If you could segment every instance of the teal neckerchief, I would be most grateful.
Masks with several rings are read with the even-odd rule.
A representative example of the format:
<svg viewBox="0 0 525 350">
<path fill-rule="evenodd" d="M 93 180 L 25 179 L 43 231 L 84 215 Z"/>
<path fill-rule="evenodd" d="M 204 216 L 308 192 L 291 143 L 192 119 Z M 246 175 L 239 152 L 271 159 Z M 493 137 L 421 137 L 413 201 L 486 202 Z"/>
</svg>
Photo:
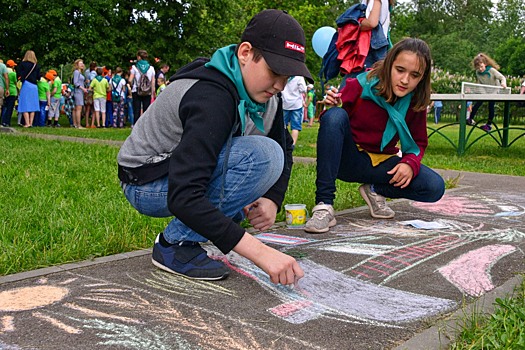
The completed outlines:
<svg viewBox="0 0 525 350">
<path fill-rule="evenodd" d="M 103 77 L 104 76 L 98 75 L 97 74 L 96 79 L 99 83 L 100 82 L 102 81 Z"/>
<path fill-rule="evenodd" d="M 121 75 L 117 74 L 115 74 L 112 78 L 112 79 L 115 83 L 117 87 L 118 86 L 122 78 Z"/>
<path fill-rule="evenodd" d="M 389 118 L 387 122 L 385 130 L 383 134 L 381 145 L 381 152 L 397 133 L 399 135 L 402 153 L 411 153 L 417 156 L 421 151 L 413 139 L 407 125 L 406 124 L 405 119 L 411 100 L 413 94 L 412 92 L 397 100 L 393 106 L 386 102 L 386 100 L 382 97 L 377 95 L 375 87 L 379 81 L 378 77 L 374 77 L 370 80 L 367 79 L 368 71 L 357 76 L 359 82 L 363 89 L 361 96 L 361 98 L 370 100 L 372 101 L 388 112 Z"/>
<path fill-rule="evenodd" d="M 142 74 L 146 74 L 150 66 L 149 62 L 145 60 L 139 60 L 138 62 L 137 60 L 136 66 Z"/>
<path fill-rule="evenodd" d="M 490 75 L 490 70 L 492 67 L 493 66 L 489 66 L 487 65 L 484 71 L 480 73 L 479 72 L 478 70 L 478 74 L 481 75 L 488 75 L 490 79 L 491 73 Z"/>
<path fill-rule="evenodd" d="M 238 107 L 241 123 L 241 132 L 244 136 L 246 121 L 246 113 L 248 113 L 258 130 L 264 133 L 264 123 L 260 113 L 266 111 L 266 105 L 252 101 L 247 92 L 244 85 L 238 59 L 235 53 L 236 44 L 224 47 L 218 50 L 212 55 L 211 60 L 205 64 L 206 69 L 211 67 L 216 69 L 228 77 L 235 85 L 240 97 L 240 101 Z"/>
</svg>

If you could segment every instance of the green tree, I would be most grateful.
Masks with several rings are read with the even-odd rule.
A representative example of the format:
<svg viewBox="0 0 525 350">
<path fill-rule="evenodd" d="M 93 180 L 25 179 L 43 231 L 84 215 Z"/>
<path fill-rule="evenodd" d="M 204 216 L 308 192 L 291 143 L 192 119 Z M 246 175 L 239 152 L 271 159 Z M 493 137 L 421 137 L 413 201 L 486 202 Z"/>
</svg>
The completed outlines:
<svg viewBox="0 0 525 350">
<path fill-rule="evenodd" d="M 509 38 L 508 40 L 500 44 L 497 48 L 495 52 L 495 58 L 501 67 L 501 73 L 508 75 L 521 76 L 525 76 L 525 38 Z"/>
</svg>

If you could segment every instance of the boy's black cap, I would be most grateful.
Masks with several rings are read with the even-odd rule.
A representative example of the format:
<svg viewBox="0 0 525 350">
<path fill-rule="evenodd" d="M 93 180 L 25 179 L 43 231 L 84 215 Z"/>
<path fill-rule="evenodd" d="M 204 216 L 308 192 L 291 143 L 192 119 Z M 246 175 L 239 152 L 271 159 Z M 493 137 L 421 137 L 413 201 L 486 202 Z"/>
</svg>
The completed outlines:
<svg viewBox="0 0 525 350">
<path fill-rule="evenodd" d="M 281 75 L 292 76 L 304 76 L 308 81 L 313 83 L 312 77 L 308 69 L 305 64 L 305 37 L 304 32 L 300 24 L 291 16 L 286 12 L 281 10 L 269 9 L 260 12 L 251 19 L 244 31 L 241 38 L 241 42 L 250 42 L 252 46 L 260 50 L 265 60 L 274 73 Z"/>
</svg>

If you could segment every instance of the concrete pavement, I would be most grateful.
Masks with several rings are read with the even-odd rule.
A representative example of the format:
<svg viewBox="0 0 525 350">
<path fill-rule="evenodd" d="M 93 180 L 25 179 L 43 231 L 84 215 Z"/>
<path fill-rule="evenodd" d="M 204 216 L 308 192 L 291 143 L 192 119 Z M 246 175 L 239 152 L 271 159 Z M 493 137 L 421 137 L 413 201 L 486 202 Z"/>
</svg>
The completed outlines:
<svg viewBox="0 0 525 350">
<path fill-rule="evenodd" d="M 373 220 L 365 207 L 340 212 L 337 217 L 338 223 L 329 233 L 314 235 L 281 226 L 258 236 L 262 241 L 298 258 L 306 274 L 296 288 L 272 285 L 264 273 L 245 259 L 232 253 L 225 257 L 210 245 L 206 246 L 210 254 L 228 263 L 233 271 L 227 280 L 215 282 L 193 281 L 157 270 L 150 262 L 150 249 L 18 274 L 0 277 L 0 349 L 414 349 L 444 349 L 458 319 L 462 319 L 464 304 L 490 310 L 494 299 L 511 293 L 524 270 L 525 207 L 524 178 L 453 171 L 439 171 L 447 178 L 460 177 L 459 187 L 448 191 L 439 203 L 429 204 L 400 200 L 391 202 L 397 216 L 392 220 Z M 433 228 L 414 227 L 422 224 L 437 226 Z"/>
</svg>

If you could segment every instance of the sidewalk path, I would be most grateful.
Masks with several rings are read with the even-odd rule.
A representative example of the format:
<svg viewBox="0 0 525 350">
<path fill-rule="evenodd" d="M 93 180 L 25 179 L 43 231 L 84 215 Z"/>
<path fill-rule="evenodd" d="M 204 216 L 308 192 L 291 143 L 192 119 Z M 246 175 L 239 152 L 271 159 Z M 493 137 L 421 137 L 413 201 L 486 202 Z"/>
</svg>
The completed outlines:
<svg viewBox="0 0 525 350">
<path fill-rule="evenodd" d="M 215 282 L 193 281 L 157 270 L 150 262 L 150 251 L 146 250 L 14 275 L 0 277 L 0 349 L 266 349 L 440 349 L 446 345 L 450 329 L 439 335 L 448 317 L 461 309 L 463 304 L 477 301 L 484 307 L 490 307 L 490 301 L 509 292 L 520 279 L 515 276 L 525 270 L 525 194 L 517 189 L 523 188 L 523 177 L 492 175 L 452 171 L 438 171 L 448 178 L 460 177 L 460 187 L 448 191 L 439 203 L 429 204 L 400 200 L 391 202 L 397 216 L 392 220 L 373 220 L 365 207 L 340 212 L 337 217 L 338 223 L 329 233 L 314 235 L 281 226 L 257 236 L 262 241 L 298 258 L 306 274 L 296 288 L 272 285 L 262 271 L 245 259 L 233 253 L 224 256 L 210 245 L 205 245 L 210 254 L 228 263 L 233 271 L 227 280 Z M 430 229 L 416 228 L 403 222 L 409 220 L 422 220 L 442 227 Z"/>
</svg>

